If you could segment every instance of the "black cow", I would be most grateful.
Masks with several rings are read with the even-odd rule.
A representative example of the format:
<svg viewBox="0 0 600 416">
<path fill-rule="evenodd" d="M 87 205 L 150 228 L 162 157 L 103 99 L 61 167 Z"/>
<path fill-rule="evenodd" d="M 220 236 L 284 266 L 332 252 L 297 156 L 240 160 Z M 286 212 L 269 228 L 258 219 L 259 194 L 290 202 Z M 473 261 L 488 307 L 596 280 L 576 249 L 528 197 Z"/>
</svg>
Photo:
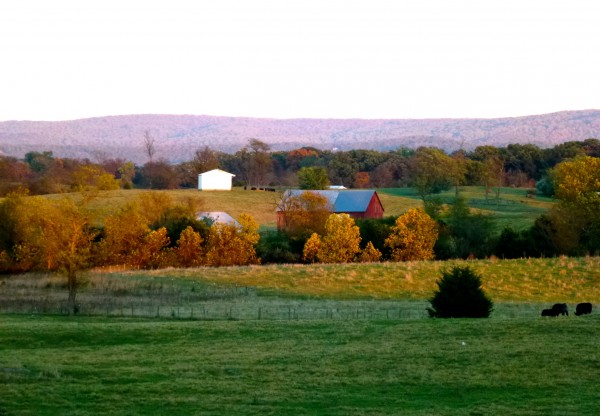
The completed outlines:
<svg viewBox="0 0 600 416">
<path fill-rule="evenodd" d="M 558 312 L 552 309 L 543 309 L 541 313 L 542 318 L 543 317 L 545 316 L 554 317 L 558 316 Z"/>
<path fill-rule="evenodd" d="M 568 308 L 566 303 L 557 303 L 552 306 L 552 310 L 556 312 L 556 315 L 569 315 L 568 312 Z"/>
<path fill-rule="evenodd" d="M 592 312 L 592 304 L 588 302 L 584 302 L 586 303 L 580 303 L 576 306 L 576 310 L 575 315 L 580 316 L 580 315 L 589 314 Z"/>
</svg>

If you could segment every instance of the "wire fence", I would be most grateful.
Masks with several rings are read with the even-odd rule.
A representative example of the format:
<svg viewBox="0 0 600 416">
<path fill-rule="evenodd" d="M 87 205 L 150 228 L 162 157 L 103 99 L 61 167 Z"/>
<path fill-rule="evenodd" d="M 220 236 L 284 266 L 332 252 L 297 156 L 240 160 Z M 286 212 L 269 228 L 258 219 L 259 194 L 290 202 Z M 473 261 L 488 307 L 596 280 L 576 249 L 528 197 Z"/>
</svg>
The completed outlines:
<svg viewBox="0 0 600 416">
<path fill-rule="evenodd" d="M 70 315 L 145 318 L 159 318 L 205 320 L 352 320 L 419 319 L 426 317 L 427 313 L 424 305 L 413 305 L 413 302 L 399 302 L 395 304 L 388 302 L 347 302 L 319 301 L 282 303 L 281 301 L 263 302 L 220 302 L 214 301 L 202 303 L 176 305 L 112 302 L 100 302 L 78 303 L 74 311 L 65 301 L 48 300 L 36 301 L 26 301 L 0 302 L 0 313 L 6 313 L 40 315 Z"/>
</svg>

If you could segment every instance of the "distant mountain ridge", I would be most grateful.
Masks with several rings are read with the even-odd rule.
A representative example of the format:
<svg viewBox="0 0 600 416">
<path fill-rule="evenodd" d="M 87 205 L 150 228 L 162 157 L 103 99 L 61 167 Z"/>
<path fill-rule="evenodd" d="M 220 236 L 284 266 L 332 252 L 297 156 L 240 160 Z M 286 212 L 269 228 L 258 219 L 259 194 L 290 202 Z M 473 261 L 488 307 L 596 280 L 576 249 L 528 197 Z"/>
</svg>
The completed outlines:
<svg viewBox="0 0 600 416">
<path fill-rule="evenodd" d="M 463 147 L 469 149 L 484 145 L 503 146 L 513 143 L 531 143 L 545 148 L 567 141 L 578 141 L 590 138 L 600 138 L 600 110 L 581 110 L 520 117 L 485 119 L 276 119 L 195 115 L 133 115 L 100 117 L 68 121 L 0 121 L 0 154 L 22 157 L 29 151 L 51 151 L 58 157 L 87 158 L 92 160 L 119 157 L 142 163 L 147 160 L 143 147 L 144 133 L 148 132 L 155 141 L 157 152 L 155 157 L 177 162 L 191 159 L 196 150 L 206 145 L 218 150 L 233 153 L 247 144 L 249 138 L 257 138 L 271 145 L 273 150 L 289 150 L 309 145 L 324 150 L 374 149 L 384 151 L 402 147 L 435 146 L 450 151 Z"/>
</svg>

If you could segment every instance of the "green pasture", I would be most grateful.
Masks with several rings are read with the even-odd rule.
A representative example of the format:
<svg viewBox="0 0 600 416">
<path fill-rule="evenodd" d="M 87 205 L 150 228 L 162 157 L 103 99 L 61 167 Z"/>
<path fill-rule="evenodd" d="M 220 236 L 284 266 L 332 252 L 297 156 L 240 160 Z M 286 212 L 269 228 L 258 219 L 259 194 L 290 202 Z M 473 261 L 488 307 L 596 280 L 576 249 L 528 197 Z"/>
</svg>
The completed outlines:
<svg viewBox="0 0 600 416">
<path fill-rule="evenodd" d="M 469 206 L 483 213 L 493 215 L 496 220 L 498 230 L 501 230 L 508 225 L 514 230 L 519 230 L 530 227 L 537 218 L 549 210 L 555 202 L 552 198 L 538 196 L 527 198 L 527 189 L 506 187 L 500 188 L 499 198 L 496 198 L 496 188 L 486 195 L 485 188 L 477 186 L 459 187 L 459 192 L 466 200 Z M 420 197 L 414 188 L 388 188 L 377 190 L 380 194 L 412 199 L 420 201 Z M 455 198 L 455 190 L 452 189 L 435 195 L 444 203 L 451 203 Z"/>
<path fill-rule="evenodd" d="M 599 316 L 596 310 L 589 316 L 573 316 L 574 303 L 585 301 L 600 303 L 600 257 L 570 258 L 562 257 L 553 259 L 489 260 L 335 265 L 286 265 L 134 271 L 109 269 L 89 271 L 78 295 L 80 314 L 68 316 L 61 307 L 68 297 L 63 277 L 50 274 L 29 274 L 0 277 L 0 415 L 154 415 L 284 415 L 596 415 L 598 402 L 597 375 L 600 370 Z M 441 270 L 452 265 L 468 265 L 483 275 L 483 286 L 496 305 L 489 319 L 429 319 L 425 309 Z M 560 301 L 569 303 L 571 316 L 540 318 L 540 310 Z"/>
<path fill-rule="evenodd" d="M 384 320 L 212 321 L 51 316 L 3 315 L 0 320 L 0 414 L 5 415 L 265 415 L 597 415 L 599 398 L 597 376 L 600 369 L 598 315 L 545 319 L 537 317 L 469 320 Z"/>
</svg>

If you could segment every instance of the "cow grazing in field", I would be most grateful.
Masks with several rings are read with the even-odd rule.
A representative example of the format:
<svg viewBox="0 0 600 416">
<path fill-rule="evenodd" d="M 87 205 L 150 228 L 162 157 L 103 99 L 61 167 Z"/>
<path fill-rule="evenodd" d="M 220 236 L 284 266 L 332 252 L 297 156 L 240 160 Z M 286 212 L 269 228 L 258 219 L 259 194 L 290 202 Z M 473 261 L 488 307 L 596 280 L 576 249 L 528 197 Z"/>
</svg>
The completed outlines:
<svg viewBox="0 0 600 416">
<path fill-rule="evenodd" d="M 586 303 L 580 303 L 576 306 L 576 310 L 575 315 L 580 316 L 580 315 L 589 314 L 592 312 L 592 304 L 588 302 L 584 302 Z"/>
<path fill-rule="evenodd" d="M 568 312 L 568 308 L 566 303 L 557 303 L 552 306 L 552 310 L 556 312 L 557 315 L 569 315 Z"/>
<path fill-rule="evenodd" d="M 558 316 L 558 312 L 557 312 L 552 309 L 543 309 L 541 313 L 542 318 L 543 317 L 546 316 L 550 317 L 554 317 Z"/>
</svg>

